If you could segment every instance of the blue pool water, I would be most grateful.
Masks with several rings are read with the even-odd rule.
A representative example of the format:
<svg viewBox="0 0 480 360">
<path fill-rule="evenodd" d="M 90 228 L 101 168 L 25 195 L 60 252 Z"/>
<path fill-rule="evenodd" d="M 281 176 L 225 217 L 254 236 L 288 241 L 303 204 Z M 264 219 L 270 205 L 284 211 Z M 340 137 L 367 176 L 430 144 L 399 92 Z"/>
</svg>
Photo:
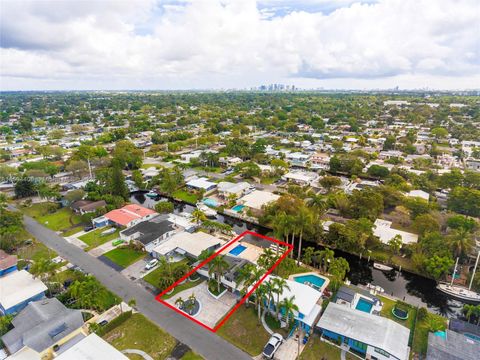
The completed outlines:
<svg viewBox="0 0 480 360">
<path fill-rule="evenodd" d="M 307 275 L 306 275 L 294 277 L 294 279 L 296 282 L 304 284 L 306 282 L 308 282 L 312 284 L 316 287 L 321 288 L 325 282 L 326 281 L 322 278 L 318 276 L 311 274 Z"/>
<path fill-rule="evenodd" d="M 468 333 L 464 333 L 464 337 L 465 336 L 478 342 L 480 342 L 480 336 L 479 336 L 472 334 Z"/>
<path fill-rule="evenodd" d="M 214 199 L 206 198 L 202 200 L 203 203 L 208 206 L 212 207 L 216 207 L 218 206 L 217 202 Z"/>
<path fill-rule="evenodd" d="M 373 304 L 367 300 L 362 297 L 360 297 L 357 303 L 356 308 L 358 310 L 368 313 L 370 313 L 373 306 Z"/>
<path fill-rule="evenodd" d="M 241 212 L 245 206 L 243 205 L 238 205 L 234 206 L 231 210 L 235 211 L 236 212 Z"/>
<path fill-rule="evenodd" d="M 442 338 L 446 338 L 446 332 L 444 331 L 437 331 L 433 333 L 435 334 L 434 335 Z"/>
<path fill-rule="evenodd" d="M 229 251 L 229 255 L 230 254 L 237 256 L 243 252 L 246 248 L 247 247 L 240 244 L 236 246 L 236 247 Z"/>
</svg>

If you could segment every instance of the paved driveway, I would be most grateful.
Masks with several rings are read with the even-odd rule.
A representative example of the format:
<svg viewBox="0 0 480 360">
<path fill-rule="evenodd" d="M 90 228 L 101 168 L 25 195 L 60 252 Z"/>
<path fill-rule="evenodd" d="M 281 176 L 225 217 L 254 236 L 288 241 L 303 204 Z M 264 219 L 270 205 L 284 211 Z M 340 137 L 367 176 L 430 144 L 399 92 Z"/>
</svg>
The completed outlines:
<svg viewBox="0 0 480 360">
<path fill-rule="evenodd" d="M 137 283 L 130 281 L 125 277 L 100 261 L 86 253 L 81 249 L 69 243 L 62 237 L 43 226 L 30 217 L 24 216 L 24 222 L 26 230 L 31 233 L 34 237 L 55 251 L 64 258 L 92 274 L 110 290 L 118 295 L 126 302 L 136 298 L 138 310 L 148 318 L 177 339 L 208 360 L 242 360 L 251 359 L 250 356 L 214 333 L 204 328 L 156 301 L 154 296 Z"/>
<path fill-rule="evenodd" d="M 195 316 L 197 320 L 212 328 L 217 324 L 220 319 L 224 317 L 227 312 L 236 304 L 237 297 L 228 291 L 218 300 L 214 298 L 208 293 L 206 280 L 196 287 L 185 290 L 179 293 L 166 301 L 175 306 L 175 301 L 180 297 L 185 300 L 193 293 L 197 299 L 201 304 L 201 308 L 200 313 Z"/>
<path fill-rule="evenodd" d="M 145 276 L 156 269 L 158 265 L 150 270 L 146 270 L 145 268 L 146 264 L 153 258 L 147 256 L 147 257 L 144 258 L 134 263 L 121 271 L 121 274 L 125 276 L 129 279 L 133 281 L 143 278 Z"/>
</svg>

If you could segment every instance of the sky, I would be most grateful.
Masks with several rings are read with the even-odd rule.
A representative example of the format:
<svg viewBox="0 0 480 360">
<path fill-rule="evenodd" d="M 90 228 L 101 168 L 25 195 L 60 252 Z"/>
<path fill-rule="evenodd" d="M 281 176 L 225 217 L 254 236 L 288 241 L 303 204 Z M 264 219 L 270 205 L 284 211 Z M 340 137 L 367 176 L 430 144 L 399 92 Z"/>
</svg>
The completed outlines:
<svg viewBox="0 0 480 360">
<path fill-rule="evenodd" d="M 184 0 L 0 0 L 0 90 L 112 90 L 247 89 L 264 84 L 278 83 L 305 88 L 346 89 L 386 89 L 396 87 L 403 89 L 480 89 L 480 0 Z"/>
</svg>

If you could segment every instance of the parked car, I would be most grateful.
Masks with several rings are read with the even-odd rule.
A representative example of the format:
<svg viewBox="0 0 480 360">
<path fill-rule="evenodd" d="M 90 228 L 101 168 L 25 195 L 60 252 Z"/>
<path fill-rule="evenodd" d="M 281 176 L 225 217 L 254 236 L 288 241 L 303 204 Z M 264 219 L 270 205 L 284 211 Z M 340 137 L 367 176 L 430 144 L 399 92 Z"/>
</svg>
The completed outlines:
<svg viewBox="0 0 480 360">
<path fill-rule="evenodd" d="M 83 228 L 84 232 L 88 232 L 94 229 L 94 227 L 92 226 L 87 226 Z"/>
<path fill-rule="evenodd" d="M 107 320 L 103 320 L 98 323 L 100 326 L 104 326 L 108 324 L 108 321 Z"/>
<path fill-rule="evenodd" d="M 280 334 L 276 333 L 273 333 L 268 342 L 265 346 L 263 352 L 263 356 L 268 359 L 273 359 L 273 357 L 275 353 L 278 349 L 282 343 L 284 339 L 283 338 Z"/>
<path fill-rule="evenodd" d="M 151 260 L 146 264 L 145 269 L 148 270 L 152 269 L 158 264 L 158 260 L 157 259 L 153 259 Z"/>
</svg>

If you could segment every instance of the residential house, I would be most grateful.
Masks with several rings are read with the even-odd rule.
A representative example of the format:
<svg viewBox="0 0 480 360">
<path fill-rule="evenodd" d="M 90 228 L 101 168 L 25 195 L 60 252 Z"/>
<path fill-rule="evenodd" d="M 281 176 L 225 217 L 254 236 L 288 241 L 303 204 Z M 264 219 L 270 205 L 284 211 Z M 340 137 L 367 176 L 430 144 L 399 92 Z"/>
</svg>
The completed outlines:
<svg viewBox="0 0 480 360">
<path fill-rule="evenodd" d="M 0 278 L 0 313 L 6 315 L 15 313 L 20 311 L 27 306 L 29 302 L 41 299 L 45 296 L 45 292 L 47 288 L 40 279 L 34 278 L 31 274 L 24 270 L 10 272 Z"/>
<path fill-rule="evenodd" d="M 249 183 L 245 182 L 234 183 L 222 181 L 218 183 L 217 190 L 220 197 L 224 199 L 230 199 L 228 198 L 234 194 L 235 198 L 239 198 L 243 196 L 247 191 L 251 189 L 251 185 Z"/>
<path fill-rule="evenodd" d="M 189 189 L 198 190 L 202 190 L 207 192 L 213 190 L 217 187 L 217 184 L 208 180 L 209 179 L 205 177 L 201 177 L 199 178 L 195 178 L 187 182 L 186 184 Z"/>
<path fill-rule="evenodd" d="M 267 191 L 256 190 L 239 199 L 239 203 L 243 205 L 247 208 L 253 212 L 258 214 L 258 213 L 262 212 L 263 207 L 271 202 L 277 201 L 280 196 Z"/>
<path fill-rule="evenodd" d="M 373 229 L 373 234 L 379 238 L 382 243 L 387 244 L 392 239 L 398 235 L 401 239 L 403 244 L 407 244 L 416 243 L 418 240 L 418 235 L 408 232 L 400 230 L 395 229 L 391 227 L 392 222 L 387 220 L 381 219 L 376 219 Z"/>
<path fill-rule="evenodd" d="M 82 330 L 84 322 L 81 310 L 74 310 L 66 308 L 58 299 L 52 298 L 32 302 L 21 311 L 12 321 L 13 329 L 6 333 L 1 339 L 9 353 L 13 354 L 25 352 L 34 353 L 42 359 L 52 357 L 64 347 L 68 349 L 70 343 L 76 343 L 79 337 L 85 336 Z"/>
<path fill-rule="evenodd" d="M 366 312 L 356 310 L 346 306 L 331 302 L 327 307 L 320 319 L 316 324 L 316 328 L 321 334 L 322 339 L 330 341 L 339 345 L 344 349 L 353 352 L 370 359 L 387 360 L 408 360 L 410 351 L 409 342 L 410 330 L 394 321 L 387 318 L 370 314 Z"/>
<path fill-rule="evenodd" d="M 70 205 L 70 206 L 74 212 L 82 215 L 88 213 L 93 213 L 98 209 L 103 208 L 101 207 L 106 207 L 107 203 L 103 200 L 96 201 L 84 200 L 79 200 L 74 202 Z"/>
<path fill-rule="evenodd" d="M 369 313 L 379 314 L 383 306 L 382 302 L 376 297 L 371 294 L 368 291 L 358 288 L 343 286 L 337 291 L 335 298 L 335 303 L 347 306 L 350 308 Z"/>
<path fill-rule="evenodd" d="M 125 360 L 130 359 L 100 337 L 94 333 L 92 333 L 82 339 L 71 347 L 67 349 L 54 359 L 59 360 L 82 360 L 91 359 Z"/>
<path fill-rule="evenodd" d="M 312 168 L 317 168 L 327 170 L 329 169 L 330 161 L 330 155 L 329 155 L 325 153 L 314 153 L 310 158 L 310 162 L 312 166 Z"/>
<path fill-rule="evenodd" d="M 242 163 L 243 161 L 241 158 L 237 157 L 222 157 L 219 159 L 219 163 L 224 166 L 229 167 L 233 167 L 237 165 Z"/>
<path fill-rule="evenodd" d="M 170 260 L 177 261 L 185 257 L 193 259 L 197 259 L 203 251 L 213 251 L 221 247 L 226 242 L 209 234 L 202 232 L 191 233 L 183 231 L 174 234 L 157 245 L 152 251 L 152 256 L 156 258 L 164 257 Z"/>
<path fill-rule="evenodd" d="M 448 329 L 447 329 L 444 334 L 432 333 L 430 332 L 428 336 L 427 360 L 477 360 L 480 355 L 480 342 L 474 339 Z"/>
<path fill-rule="evenodd" d="M 18 260 L 16 255 L 11 255 L 0 249 L 0 277 L 12 272 L 17 271 L 17 260 Z"/>
<path fill-rule="evenodd" d="M 310 155 L 299 152 L 295 152 L 291 153 L 287 153 L 286 156 L 287 159 L 293 167 L 294 166 L 303 167 L 307 167 L 307 164 L 310 158 Z"/>
<path fill-rule="evenodd" d="M 152 210 L 136 204 L 130 204 L 118 209 L 113 210 L 100 217 L 93 219 L 92 222 L 95 227 L 101 227 L 109 225 L 120 227 L 129 227 L 139 223 L 150 219 L 159 214 Z"/>
<path fill-rule="evenodd" d="M 147 252 L 151 253 L 154 247 L 156 246 L 178 231 L 183 230 L 183 228 L 177 226 L 174 222 L 169 219 L 168 215 L 158 215 L 150 219 L 142 222 L 123 230 L 119 234 L 120 238 L 125 241 L 134 241 L 142 245 Z"/>
<path fill-rule="evenodd" d="M 465 160 L 465 165 L 467 169 L 475 171 L 480 171 L 480 159 L 470 158 L 469 158 Z"/>
<path fill-rule="evenodd" d="M 282 175 L 282 179 L 286 181 L 292 182 L 299 185 L 303 186 L 307 185 L 311 185 L 316 181 L 318 180 L 319 176 L 318 174 L 314 172 L 300 171 L 296 171 L 294 170 Z"/>
<path fill-rule="evenodd" d="M 416 198 L 414 197 L 420 198 L 424 200 L 429 201 L 430 197 L 430 194 L 422 190 L 412 190 L 405 194 L 408 197 Z"/>
</svg>

